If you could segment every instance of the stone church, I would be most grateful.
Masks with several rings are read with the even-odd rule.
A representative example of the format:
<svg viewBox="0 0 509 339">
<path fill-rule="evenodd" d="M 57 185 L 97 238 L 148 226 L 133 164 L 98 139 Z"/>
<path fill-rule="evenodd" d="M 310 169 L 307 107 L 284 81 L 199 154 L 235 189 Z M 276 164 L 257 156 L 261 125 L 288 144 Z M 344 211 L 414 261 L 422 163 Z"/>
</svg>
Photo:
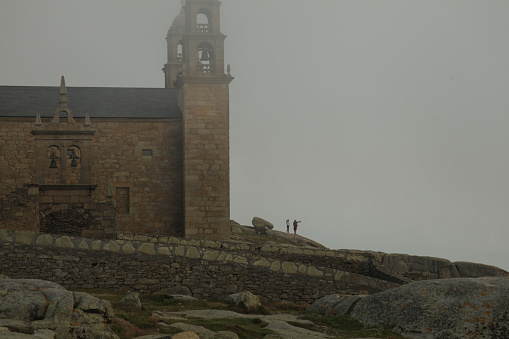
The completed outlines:
<svg viewBox="0 0 509 339">
<path fill-rule="evenodd" d="M 57 87 L 0 86 L 0 228 L 113 239 L 117 233 L 146 234 L 217 240 L 228 239 L 230 234 L 229 167 L 229 85 L 232 80 L 229 68 L 224 66 L 224 43 L 226 36 L 220 32 L 220 0 L 186 0 L 166 36 L 168 60 L 164 66 L 165 88 L 134 88 L 66 87 L 64 76 Z"/>
</svg>

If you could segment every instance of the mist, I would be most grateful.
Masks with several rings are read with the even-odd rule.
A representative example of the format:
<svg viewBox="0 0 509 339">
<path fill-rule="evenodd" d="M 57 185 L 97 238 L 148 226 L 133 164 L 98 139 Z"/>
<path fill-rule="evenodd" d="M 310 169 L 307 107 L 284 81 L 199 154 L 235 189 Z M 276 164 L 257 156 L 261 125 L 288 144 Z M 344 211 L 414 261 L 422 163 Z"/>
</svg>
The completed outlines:
<svg viewBox="0 0 509 339">
<path fill-rule="evenodd" d="M 334 249 L 358 249 L 441 257 L 454 261 L 473 261 L 509 269 L 506 240 L 509 236 L 509 114 L 509 42 L 508 1 L 483 2 L 470 0 L 426 1 L 387 0 L 379 2 L 361 0 L 315 1 L 291 0 L 223 0 L 221 30 L 227 36 L 225 56 L 235 78 L 230 87 L 231 153 L 231 218 L 249 226 L 254 215 L 269 220 L 283 232 L 286 219 L 302 220 L 298 233 Z M 181 6 L 179 0 L 90 0 L 85 2 L 76 0 L 3 0 L 0 6 L 0 85 L 58 86 L 61 74 L 65 75 L 68 86 L 127 87 L 164 87 L 164 77 L 161 69 L 166 61 L 166 33 Z"/>
</svg>

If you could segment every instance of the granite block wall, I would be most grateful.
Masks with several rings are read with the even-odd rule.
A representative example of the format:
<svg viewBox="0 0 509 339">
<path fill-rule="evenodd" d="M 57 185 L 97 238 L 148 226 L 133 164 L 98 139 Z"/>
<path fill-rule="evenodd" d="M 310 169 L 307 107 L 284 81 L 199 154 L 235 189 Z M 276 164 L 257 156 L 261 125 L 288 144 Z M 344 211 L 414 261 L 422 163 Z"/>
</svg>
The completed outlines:
<svg viewBox="0 0 509 339">
<path fill-rule="evenodd" d="M 170 287 L 187 286 L 196 298 L 222 297 L 232 293 L 247 290 L 262 297 L 263 302 L 285 302 L 310 303 L 320 297 L 335 293 L 357 294 L 378 292 L 399 285 L 393 283 L 355 273 L 319 265 L 322 254 L 340 261 L 343 255 L 340 251 L 319 251 L 296 248 L 289 249 L 268 245 L 262 247 L 237 243 L 201 240 L 187 240 L 171 237 L 151 237 L 126 234 L 123 240 L 104 240 L 36 233 L 24 231 L 0 230 L 0 273 L 14 278 L 38 278 L 57 282 L 68 288 L 109 288 L 138 291 L 142 293 L 154 292 Z M 308 262 L 304 263 L 291 255 L 308 255 Z M 270 256 L 277 252 L 286 255 L 285 261 Z M 311 261 L 313 257 L 317 260 L 316 264 Z"/>
<path fill-rule="evenodd" d="M 44 211 L 60 204 L 77 203 L 83 204 L 85 209 L 89 209 L 92 204 L 102 204 L 113 202 L 116 208 L 117 231 L 127 233 L 143 233 L 182 236 L 184 232 L 183 212 L 182 121 L 178 119 L 92 119 L 92 128 L 96 130 L 92 143 L 92 184 L 97 187 L 91 194 L 89 201 L 81 201 L 77 194 L 67 197 L 67 201 L 56 201 L 49 196 L 41 197 Z M 12 194 L 24 186 L 34 184 L 36 170 L 34 137 L 31 133 L 35 122 L 35 118 L 2 118 L 0 125 L 0 195 L 6 207 L 12 198 Z M 30 212 L 26 207 L 22 218 L 19 210 L 8 215 L 5 212 L 1 219 L 5 222 L 0 226 L 23 230 L 32 230 L 38 227 L 38 208 L 33 201 L 34 206 Z M 110 181 L 112 192 L 108 192 Z M 50 158 L 46 165 L 50 166 Z M 10 210 L 15 211 L 11 205 Z"/>
</svg>

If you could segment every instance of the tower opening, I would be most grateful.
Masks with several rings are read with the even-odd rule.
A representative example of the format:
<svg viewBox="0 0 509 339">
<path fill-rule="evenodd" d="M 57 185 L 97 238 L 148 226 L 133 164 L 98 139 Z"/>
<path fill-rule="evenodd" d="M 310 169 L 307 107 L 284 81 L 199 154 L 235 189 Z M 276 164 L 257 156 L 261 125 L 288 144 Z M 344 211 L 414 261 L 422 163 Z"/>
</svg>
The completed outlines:
<svg viewBox="0 0 509 339">
<path fill-rule="evenodd" d="M 198 47 L 198 72 L 201 73 L 214 73 L 214 51 L 211 45 L 207 43 L 201 43 Z"/>
<path fill-rule="evenodd" d="M 179 41 L 178 45 L 177 43 L 177 60 L 180 62 L 184 61 L 183 60 L 183 46 L 182 41 Z"/>
<path fill-rule="evenodd" d="M 210 32 L 210 15 L 209 11 L 205 9 L 202 9 L 197 12 L 197 31 L 201 33 L 206 33 Z"/>
</svg>

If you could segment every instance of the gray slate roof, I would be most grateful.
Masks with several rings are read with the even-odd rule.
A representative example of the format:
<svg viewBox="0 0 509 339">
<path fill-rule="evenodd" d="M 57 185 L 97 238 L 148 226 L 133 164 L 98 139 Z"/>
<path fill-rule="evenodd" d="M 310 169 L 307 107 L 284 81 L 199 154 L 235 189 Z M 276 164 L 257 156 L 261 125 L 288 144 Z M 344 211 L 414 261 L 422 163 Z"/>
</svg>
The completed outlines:
<svg viewBox="0 0 509 339">
<path fill-rule="evenodd" d="M 129 118 L 158 119 L 162 118 L 181 119 L 181 113 L 177 105 L 178 95 L 178 89 L 152 88 L 116 88 L 94 87 L 67 87 L 68 106 L 73 113 L 73 117 L 84 117 L 88 113 L 91 118 Z M 52 117 L 59 106 L 60 94 L 60 87 L 22 86 L 0 86 L 0 117 L 36 117 L 37 112 L 43 117 Z"/>
</svg>

